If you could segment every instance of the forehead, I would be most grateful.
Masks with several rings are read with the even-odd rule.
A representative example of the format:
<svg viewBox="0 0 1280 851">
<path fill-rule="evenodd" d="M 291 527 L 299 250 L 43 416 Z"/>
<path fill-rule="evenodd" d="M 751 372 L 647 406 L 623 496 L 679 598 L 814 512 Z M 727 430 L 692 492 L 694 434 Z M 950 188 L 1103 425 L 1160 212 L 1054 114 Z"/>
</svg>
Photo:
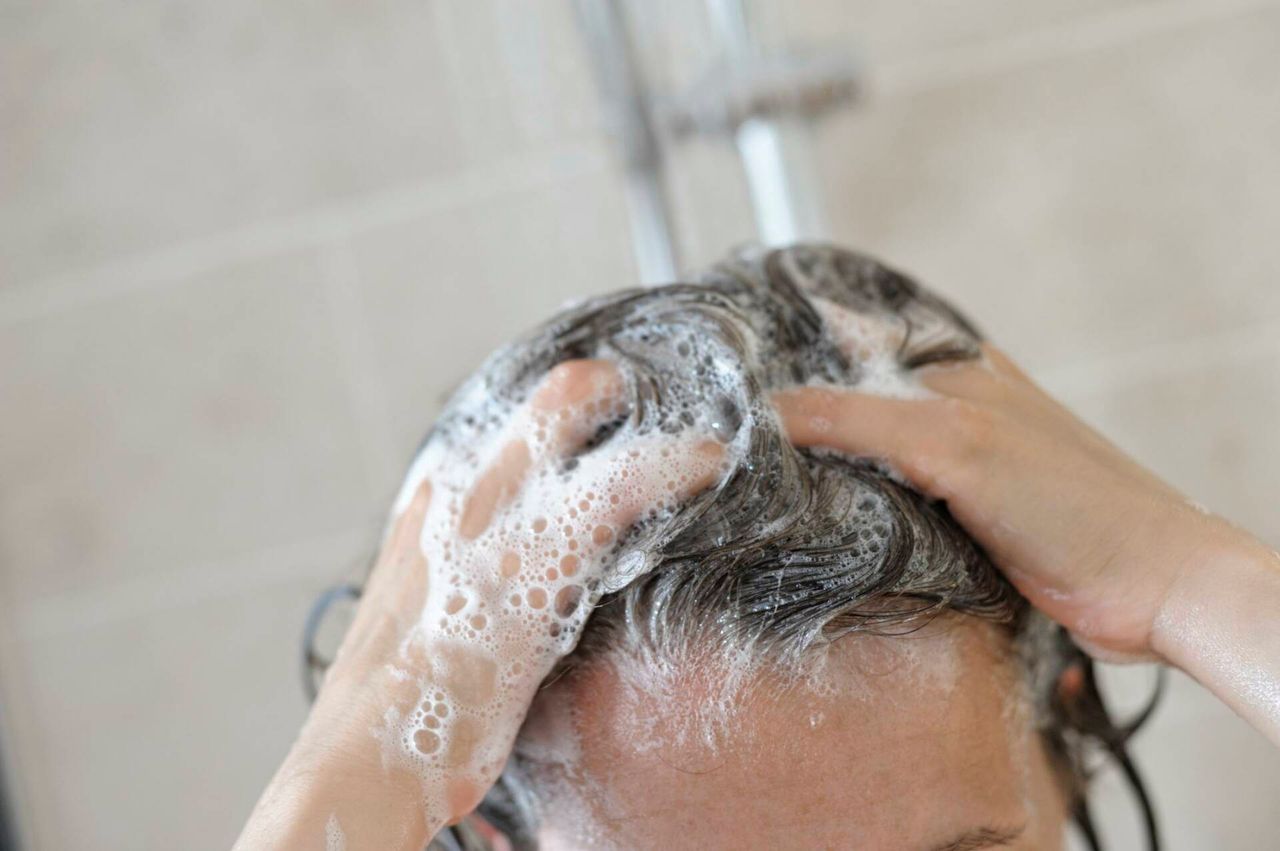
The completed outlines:
<svg viewBox="0 0 1280 851">
<path fill-rule="evenodd" d="M 672 660 L 620 653 L 575 673 L 539 698 L 524 738 L 544 800 L 544 838 L 548 847 L 750 847 L 929 848 L 974 827 L 1017 828 L 1042 815 L 1044 761 L 1007 647 L 988 626 L 959 618 L 942 620 L 906 637 L 845 637 L 801 670 L 752 667 L 717 653 Z"/>
</svg>

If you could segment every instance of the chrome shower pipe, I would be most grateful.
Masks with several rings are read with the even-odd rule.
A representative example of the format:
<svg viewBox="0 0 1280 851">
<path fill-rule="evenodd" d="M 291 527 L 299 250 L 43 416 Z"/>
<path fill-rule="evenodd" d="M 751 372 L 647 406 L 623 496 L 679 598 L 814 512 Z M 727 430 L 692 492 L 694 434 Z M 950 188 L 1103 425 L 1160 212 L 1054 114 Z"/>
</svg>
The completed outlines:
<svg viewBox="0 0 1280 851">
<path fill-rule="evenodd" d="M 622 149 L 626 196 L 632 232 L 633 248 L 641 282 L 650 284 L 676 281 L 679 270 L 679 250 L 673 224 L 670 199 L 665 184 L 665 155 L 655 122 L 652 104 L 622 0 L 574 0 L 575 11 L 584 33 L 604 103 L 606 120 Z"/>
<path fill-rule="evenodd" d="M 753 115 L 743 118 L 737 127 L 724 128 L 734 138 L 752 201 L 759 239 L 766 245 L 784 245 L 804 239 L 819 239 L 827 236 L 823 206 L 814 174 L 806 121 L 802 116 L 783 115 Z M 745 0 L 706 0 L 731 72 L 764 67 L 766 61 L 754 32 Z"/>
<path fill-rule="evenodd" d="M 737 153 L 752 202 L 757 239 L 767 246 L 827 236 L 821 193 L 810 149 L 811 126 L 821 115 L 851 103 L 859 94 L 860 69 L 842 52 L 791 52 L 765 49 L 753 26 L 748 0 L 702 0 L 716 36 L 707 66 L 682 92 L 655 92 L 644 67 L 625 0 L 573 0 L 591 54 L 612 128 L 623 152 L 634 246 L 643 282 L 673 281 L 679 269 L 679 241 L 665 181 L 666 164 L 677 142 L 698 135 L 731 141 Z"/>
</svg>

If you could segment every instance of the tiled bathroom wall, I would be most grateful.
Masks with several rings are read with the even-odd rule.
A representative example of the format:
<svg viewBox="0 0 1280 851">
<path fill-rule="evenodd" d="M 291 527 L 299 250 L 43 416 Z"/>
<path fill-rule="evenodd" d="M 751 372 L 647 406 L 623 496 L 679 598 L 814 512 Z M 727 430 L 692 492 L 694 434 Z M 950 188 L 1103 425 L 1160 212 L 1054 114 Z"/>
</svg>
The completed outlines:
<svg viewBox="0 0 1280 851">
<path fill-rule="evenodd" d="M 0 12 L 0 731 L 22 828 L 33 849 L 227 848 L 304 714 L 297 659 L 300 622 L 317 591 L 365 566 L 402 467 L 445 395 L 491 348 L 570 298 L 631 283 L 634 276 L 620 178 L 567 0 L 377 0 L 367 3 L 146 0 L 124 5 L 12 0 Z M 1280 544 L 1280 454 L 1273 445 L 1280 404 L 1280 3 L 1275 0 L 928 0 L 779 0 L 761 5 L 780 38 L 855 48 L 870 72 L 864 103 L 822 125 L 814 143 L 834 238 L 883 255 L 950 295 L 1054 391 L 1189 495 Z M 1185 678 L 1174 677 L 1170 697 L 1140 745 L 1174 851 L 1271 848 L 1280 825 L 1280 754 Z M 702 145 L 676 171 L 692 261 L 708 260 L 751 233 L 726 151 Z M 1134 816 L 1114 775 L 1103 773 L 1101 811 L 1117 848 L 1136 847 Z M 1114 688 L 1135 701 L 1149 672 L 1114 673 Z M 690 3 L 662 0 L 677 20 Z"/>
</svg>

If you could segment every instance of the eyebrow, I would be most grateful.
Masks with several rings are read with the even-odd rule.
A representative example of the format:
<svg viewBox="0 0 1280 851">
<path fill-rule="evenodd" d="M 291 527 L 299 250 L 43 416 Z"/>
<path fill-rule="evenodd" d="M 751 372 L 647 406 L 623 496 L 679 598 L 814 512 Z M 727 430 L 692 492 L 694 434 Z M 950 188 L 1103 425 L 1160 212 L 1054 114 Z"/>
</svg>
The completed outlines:
<svg viewBox="0 0 1280 851">
<path fill-rule="evenodd" d="M 927 851 L 974 851 L 980 849 L 1002 846 L 1007 846 L 1023 834 L 1025 830 L 1025 825 L 1012 830 L 1005 830 L 988 827 L 983 827 L 968 831 L 954 838 L 935 846 L 931 846 Z"/>
</svg>

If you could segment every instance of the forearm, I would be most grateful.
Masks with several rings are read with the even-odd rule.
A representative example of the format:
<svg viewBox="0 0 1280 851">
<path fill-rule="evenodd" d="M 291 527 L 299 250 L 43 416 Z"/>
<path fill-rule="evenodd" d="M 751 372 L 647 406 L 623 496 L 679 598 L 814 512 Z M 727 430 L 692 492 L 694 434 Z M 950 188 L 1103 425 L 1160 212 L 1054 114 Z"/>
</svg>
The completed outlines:
<svg viewBox="0 0 1280 851">
<path fill-rule="evenodd" d="M 1280 556 L 1252 538 L 1236 534 L 1205 548 L 1174 585 L 1152 629 L 1153 650 L 1201 683 L 1276 744 L 1280 746 Z"/>
<path fill-rule="evenodd" d="M 237 851 L 272 849 L 408 849 L 419 851 L 442 825 L 426 824 L 427 808 L 421 780 L 404 768 L 384 767 L 377 753 L 372 730 L 344 730 L 345 725 L 322 704 L 313 712 L 294 746 L 257 804 L 236 846 Z"/>
</svg>

